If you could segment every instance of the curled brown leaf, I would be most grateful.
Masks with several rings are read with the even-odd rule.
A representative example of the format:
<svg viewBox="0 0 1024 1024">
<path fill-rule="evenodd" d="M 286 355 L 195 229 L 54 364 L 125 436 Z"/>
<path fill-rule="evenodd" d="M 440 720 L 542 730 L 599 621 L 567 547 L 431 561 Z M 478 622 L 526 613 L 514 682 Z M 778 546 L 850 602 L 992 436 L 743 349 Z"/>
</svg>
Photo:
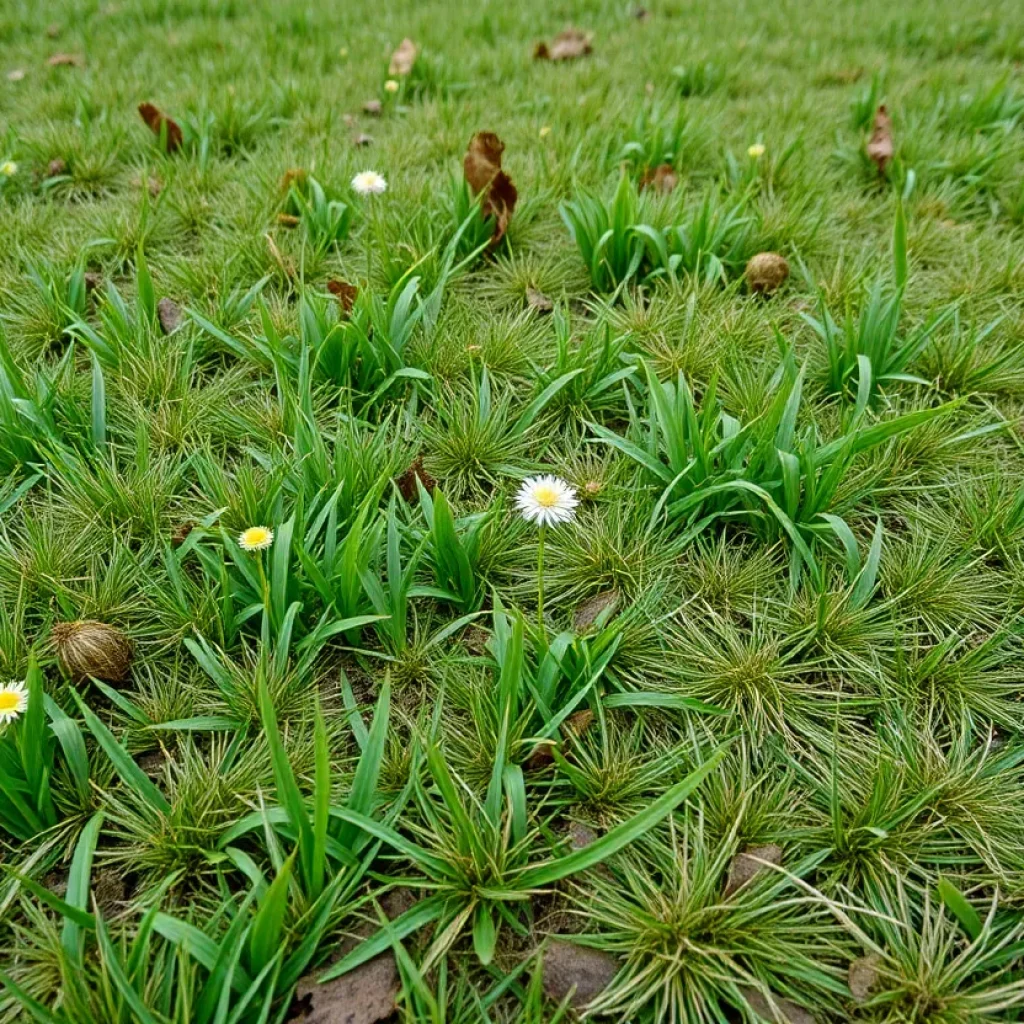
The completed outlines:
<svg viewBox="0 0 1024 1024">
<path fill-rule="evenodd" d="M 407 76 L 411 71 L 418 53 L 418 48 L 411 38 L 405 37 L 393 53 L 389 62 L 388 72 L 389 76 Z"/>
<path fill-rule="evenodd" d="M 873 124 L 872 133 L 866 145 L 866 151 L 869 158 L 875 163 L 880 175 L 884 174 L 894 155 L 894 143 L 892 129 L 892 121 L 884 104 L 879 106 L 876 112 Z"/>
<path fill-rule="evenodd" d="M 667 194 L 673 191 L 678 184 L 679 179 L 673 167 L 667 163 L 663 163 L 654 168 L 648 168 L 644 173 L 640 182 L 641 189 L 651 189 L 661 194 Z"/>
<path fill-rule="evenodd" d="M 338 279 L 332 279 L 327 281 L 327 289 L 337 300 L 344 314 L 348 314 L 352 309 L 358 290 L 356 286 L 346 281 Z"/>
<path fill-rule="evenodd" d="M 558 34 L 550 43 L 543 41 L 537 43 L 534 50 L 534 58 L 543 60 L 560 61 L 575 59 L 588 55 L 592 52 L 593 33 L 573 28 L 569 28 Z"/>
<path fill-rule="evenodd" d="M 163 113 L 154 105 L 144 101 L 138 108 L 139 113 L 145 123 L 158 138 L 165 138 L 166 152 L 172 153 L 178 150 L 182 145 L 183 137 L 181 128 L 175 121 Z"/>
<path fill-rule="evenodd" d="M 47 61 L 48 66 L 59 67 L 63 66 L 72 67 L 84 67 L 85 61 L 81 55 L 61 52 L 53 54 Z"/>
<path fill-rule="evenodd" d="M 508 175 L 502 168 L 502 156 L 505 145 L 494 132 L 479 132 L 471 139 L 464 158 L 464 173 L 466 181 L 475 196 L 483 196 L 481 211 L 484 217 L 493 217 L 495 222 L 490 243 L 492 247 L 496 246 L 504 236 L 516 204 L 518 196 L 517 190 Z"/>
</svg>

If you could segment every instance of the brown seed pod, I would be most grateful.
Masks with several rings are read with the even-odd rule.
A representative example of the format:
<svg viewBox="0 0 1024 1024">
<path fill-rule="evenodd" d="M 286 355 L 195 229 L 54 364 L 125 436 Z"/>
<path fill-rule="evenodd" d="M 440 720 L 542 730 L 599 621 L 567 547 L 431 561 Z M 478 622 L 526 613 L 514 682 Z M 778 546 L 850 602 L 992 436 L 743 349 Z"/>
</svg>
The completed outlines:
<svg viewBox="0 0 1024 1024">
<path fill-rule="evenodd" d="M 746 278 L 752 292 L 764 294 L 773 294 L 789 276 L 789 265 L 785 258 L 778 253 L 770 252 L 763 252 L 752 257 L 746 265 Z"/>
<path fill-rule="evenodd" d="M 109 682 L 123 682 L 128 675 L 133 653 L 132 643 L 118 628 L 90 619 L 55 624 L 52 631 L 52 639 L 62 666 L 74 682 L 81 682 L 93 677 Z"/>
</svg>

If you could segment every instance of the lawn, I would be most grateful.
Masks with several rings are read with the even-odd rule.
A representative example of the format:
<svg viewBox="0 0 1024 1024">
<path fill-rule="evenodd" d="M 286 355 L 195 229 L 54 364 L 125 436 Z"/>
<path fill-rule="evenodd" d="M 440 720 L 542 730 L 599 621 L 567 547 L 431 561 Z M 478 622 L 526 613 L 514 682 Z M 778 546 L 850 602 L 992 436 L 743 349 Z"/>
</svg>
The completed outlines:
<svg viewBox="0 0 1024 1024">
<path fill-rule="evenodd" d="M 1024 6 L 943 1 L 599 4 L 393 2 L 372 7 L 280 0 L 7 1 L 0 10 L 0 1007 L 0 1020 L 95 1024 L 372 1024 L 377 1021 L 546 1024 L 558 1021 L 963 1024 L 1024 1018 Z"/>
</svg>

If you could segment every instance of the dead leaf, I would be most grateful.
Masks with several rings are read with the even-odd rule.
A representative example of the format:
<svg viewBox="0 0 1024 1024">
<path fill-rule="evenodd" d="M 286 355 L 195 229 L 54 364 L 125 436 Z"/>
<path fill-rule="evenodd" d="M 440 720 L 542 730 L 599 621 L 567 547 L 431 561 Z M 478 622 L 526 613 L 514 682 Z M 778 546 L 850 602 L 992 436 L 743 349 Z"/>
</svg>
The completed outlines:
<svg viewBox="0 0 1024 1024">
<path fill-rule="evenodd" d="M 124 873 L 116 868 L 102 868 L 92 873 L 91 882 L 91 896 L 99 910 L 107 920 L 120 910 L 128 894 L 127 880 Z"/>
<path fill-rule="evenodd" d="M 84 67 L 85 63 L 84 57 L 80 55 L 60 52 L 52 55 L 47 61 L 48 65 L 54 67 L 67 66 L 80 67 Z"/>
<path fill-rule="evenodd" d="M 792 1000 L 773 994 L 771 1003 L 761 991 L 745 986 L 740 988 L 740 992 L 752 1010 L 765 1020 L 777 1024 L 816 1024 L 815 1018 Z"/>
<path fill-rule="evenodd" d="M 303 168 L 288 168 L 282 176 L 279 185 L 280 190 L 284 192 L 288 191 L 293 184 L 301 189 L 305 184 L 307 179 L 307 171 Z"/>
<path fill-rule="evenodd" d="M 169 335 L 179 328 L 183 320 L 181 308 L 174 300 L 168 297 L 160 298 L 157 307 L 157 312 L 159 321 L 164 333 Z"/>
<path fill-rule="evenodd" d="M 300 218 L 296 215 L 281 212 L 277 216 L 277 223 L 283 227 L 291 229 L 297 227 L 301 222 Z"/>
<path fill-rule="evenodd" d="M 593 33 L 571 28 L 565 30 L 557 35 L 550 44 L 544 41 L 537 43 L 534 52 L 534 58 L 555 61 L 561 61 L 579 58 L 588 55 L 592 52 L 592 45 Z"/>
<path fill-rule="evenodd" d="M 294 264 L 282 254 L 271 235 L 267 234 L 266 239 L 270 256 L 277 265 L 286 279 L 293 281 L 296 276 L 296 270 Z"/>
<path fill-rule="evenodd" d="M 598 837 L 597 833 L 587 825 L 579 822 L 571 822 L 569 829 L 570 848 L 574 851 L 582 849 L 597 841 Z"/>
<path fill-rule="evenodd" d="M 388 951 L 341 976 L 323 984 L 319 983 L 313 975 L 299 980 L 289 1018 L 306 1024 L 373 1024 L 391 1017 L 396 1008 L 396 1001 L 401 989 L 401 980 L 393 952 Z"/>
<path fill-rule="evenodd" d="M 767 869 L 766 864 L 779 865 L 782 859 L 782 848 L 775 844 L 768 844 L 763 846 L 751 847 L 737 854 L 732 860 L 727 878 L 724 895 L 728 897 L 748 883 L 755 877 Z"/>
<path fill-rule="evenodd" d="M 650 17 L 650 12 L 644 6 L 637 6 L 632 9 L 631 14 L 633 18 L 641 22 L 647 21 Z"/>
<path fill-rule="evenodd" d="M 156 198 L 161 192 L 163 188 L 163 184 L 160 178 L 156 176 L 147 176 L 137 175 L 132 178 L 132 183 L 135 187 L 144 188 L 148 191 L 151 197 Z"/>
<path fill-rule="evenodd" d="M 185 543 L 192 531 L 196 525 L 194 520 L 189 519 L 175 526 L 171 534 L 171 543 L 176 548 Z"/>
<path fill-rule="evenodd" d="M 366 133 L 357 133 L 353 138 L 353 145 L 360 147 L 368 146 L 374 143 L 374 137 Z"/>
<path fill-rule="evenodd" d="M 23 80 L 27 72 L 23 69 L 19 68 L 11 70 L 7 74 L 7 79 L 12 82 L 17 82 Z"/>
<path fill-rule="evenodd" d="M 679 179 L 673 167 L 666 162 L 653 169 L 648 168 L 642 177 L 640 183 L 641 189 L 651 189 L 661 194 L 669 194 L 678 186 Z"/>
<path fill-rule="evenodd" d="M 517 201 L 518 193 L 507 173 L 502 170 L 502 156 L 505 145 L 494 132 L 478 132 L 471 139 L 464 158 L 464 177 L 474 195 L 484 195 L 481 210 L 484 217 L 494 217 L 495 224 L 490 243 L 492 248 L 498 244 L 504 236 Z"/>
<path fill-rule="evenodd" d="M 581 633 L 590 628 L 607 609 L 614 609 L 618 603 L 620 596 L 618 590 L 610 590 L 598 594 L 581 603 L 575 610 L 573 616 L 573 630 L 577 633 Z"/>
<path fill-rule="evenodd" d="M 885 104 L 879 106 L 876 112 L 871 136 L 866 145 L 866 151 L 869 158 L 875 163 L 880 175 L 884 174 L 894 155 L 894 146 L 892 130 L 892 121 L 888 114 Z"/>
<path fill-rule="evenodd" d="M 102 283 L 102 277 L 100 273 L 95 271 L 87 271 L 84 275 L 84 282 L 87 292 L 95 291 Z"/>
<path fill-rule="evenodd" d="M 381 101 L 377 99 L 369 99 L 363 105 L 363 112 L 371 116 L 379 117 L 382 113 L 383 105 Z"/>
<path fill-rule="evenodd" d="M 548 313 L 553 311 L 554 305 L 551 299 L 538 290 L 528 286 L 526 293 L 526 303 L 528 307 L 542 313 Z"/>
<path fill-rule="evenodd" d="M 608 953 L 564 941 L 551 941 L 543 952 L 542 981 L 545 994 L 555 1002 L 560 1003 L 569 995 L 569 1005 L 578 1010 L 582 1009 L 604 991 L 616 975 L 619 967 L 617 960 Z"/>
<path fill-rule="evenodd" d="M 357 295 L 358 291 L 357 287 L 345 281 L 337 279 L 332 279 L 327 282 L 327 291 L 334 296 L 338 302 L 344 314 L 350 313 Z"/>
<path fill-rule="evenodd" d="M 183 138 L 180 126 L 151 103 L 145 102 L 139 105 L 138 110 L 141 118 L 159 139 L 166 131 L 166 152 L 172 153 L 178 150 L 182 144 Z"/>
<path fill-rule="evenodd" d="M 401 76 L 408 75 L 411 71 L 418 53 L 418 47 L 408 36 L 400 44 L 391 56 L 388 71 L 389 76 Z"/>
<path fill-rule="evenodd" d="M 396 484 L 403 499 L 409 503 L 418 499 L 417 479 L 428 493 L 432 493 L 437 486 L 437 482 L 430 473 L 425 470 L 422 457 L 418 455 L 407 470 L 396 480 Z"/>
<path fill-rule="evenodd" d="M 590 728 L 594 720 L 594 713 L 589 709 L 582 709 L 571 714 L 567 717 L 565 724 L 572 736 L 578 738 L 584 735 Z"/>
<path fill-rule="evenodd" d="M 401 987 L 401 980 L 394 955 L 390 950 L 334 980 L 321 984 L 316 980 L 323 968 L 312 971 L 298 982 L 287 1020 L 313 1024 L 375 1024 L 392 1016 Z M 411 889 L 400 887 L 384 894 L 379 901 L 381 909 L 390 921 L 412 908 L 417 899 Z M 374 923 L 365 920 L 355 927 L 356 938 L 346 939 L 336 948 L 334 962 L 357 945 L 358 938 L 367 938 L 377 929 Z"/>
<path fill-rule="evenodd" d="M 46 34 L 48 38 L 55 39 L 61 35 L 62 29 L 61 25 L 57 23 L 50 23 L 46 29 Z"/>
<path fill-rule="evenodd" d="M 859 1003 L 866 1002 L 879 980 L 878 968 L 882 963 L 882 957 L 875 952 L 851 962 L 848 971 L 848 985 L 855 1001 Z"/>
<path fill-rule="evenodd" d="M 67 164 L 62 158 L 55 158 L 49 162 L 47 169 L 47 177 L 56 177 L 67 173 Z"/>
</svg>

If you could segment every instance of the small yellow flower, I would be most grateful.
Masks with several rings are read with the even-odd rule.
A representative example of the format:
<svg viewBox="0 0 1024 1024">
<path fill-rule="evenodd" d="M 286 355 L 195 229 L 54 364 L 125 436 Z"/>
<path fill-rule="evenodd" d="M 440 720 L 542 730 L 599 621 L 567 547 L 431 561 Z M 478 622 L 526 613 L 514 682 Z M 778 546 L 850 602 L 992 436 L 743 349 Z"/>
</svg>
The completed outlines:
<svg viewBox="0 0 1024 1024">
<path fill-rule="evenodd" d="M 349 48 L 344 46 L 339 49 L 339 57 L 343 58 L 347 58 L 349 54 Z"/>
<path fill-rule="evenodd" d="M 0 164 L 0 174 L 6 177 L 11 178 L 18 172 L 18 164 L 10 159 Z"/>
<path fill-rule="evenodd" d="M 385 91 L 392 94 L 397 93 L 400 87 L 398 81 L 394 79 L 388 79 L 384 84 Z"/>
<path fill-rule="evenodd" d="M 540 128 L 539 135 L 540 138 L 546 138 L 550 134 L 552 129 L 550 125 L 545 125 Z"/>
<path fill-rule="evenodd" d="M 244 551 L 260 551 L 266 549 L 273 543 L 274 533 L 270 528 L 263 526 L 252 526 L 243 531 L 238 538 L 238 544 Z"/>
<path fill-rule="evenodd" d="M 26 711 L 28 702 L 25 684 L 19 681 L 12 681 L 0 687 L 0 725 L 13 720 Z"/>
<path fill-rule="evenodd" d="M 765 152 L 766 148 L 764 144 L 760 143 L 755 143 L 748 148 L 747 153 L 750 158 L 756 160 L 760 158 Z"/>
</svg>

